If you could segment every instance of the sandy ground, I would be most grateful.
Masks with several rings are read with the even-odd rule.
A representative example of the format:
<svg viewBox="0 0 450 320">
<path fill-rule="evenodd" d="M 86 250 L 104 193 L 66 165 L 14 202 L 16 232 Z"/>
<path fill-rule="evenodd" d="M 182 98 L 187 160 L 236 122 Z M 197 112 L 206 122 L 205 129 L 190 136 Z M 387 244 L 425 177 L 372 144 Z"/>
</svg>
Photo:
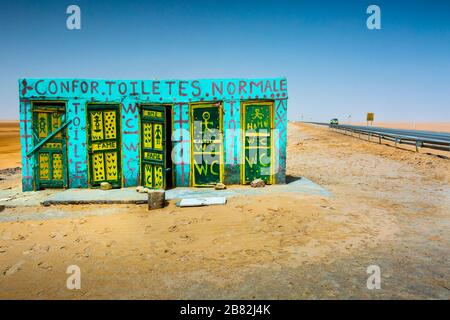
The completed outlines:
<svg viewBox="0 0 450 320">
<path fill-rule="evenodd" d="M 0 223 L 0 298 L 50 299 L 143 298 L 162 298 L 309 299 L 319 298 L 346 299 L 415 298 L 448 299 L 450 284 L 449 273 L 450 215 L 450 159 L 427 152 L 415 152 L 367 142 L 330 131 L 325 127 L 290 123 L 288 137 L 288 179 L 304 176 L 322 185 L 333 193 L 333 197 L 281 195 L 231 198 L 226 206 L 178 209 L 172 201 L 165 209 L 148 212 L 145 206 L 127 205 L 103 206 L 66 206 L 7 208 L 0 214 L 17 216 L 17 221 Z M 69 265 L 78 265 L 81 270 L 81 289 L 73 291 L 66 288 L 66 270 Z M 367 268 L 370 264 L 380 266 L 382 282 L 380 290 L 367 290 Z M 42 213 L 50 210 L 65 211 L 67 218 L 43 219 Z M 0 189 L 18 183 L 21 177 L 17 174 L 0 181 Z"/>
<path fill-rule="evenodd" d="M 21 166 L 20 148 L 19 127 L 19 121 L 0 121 L 0 170 L 2 169 Z"/>
</svg>

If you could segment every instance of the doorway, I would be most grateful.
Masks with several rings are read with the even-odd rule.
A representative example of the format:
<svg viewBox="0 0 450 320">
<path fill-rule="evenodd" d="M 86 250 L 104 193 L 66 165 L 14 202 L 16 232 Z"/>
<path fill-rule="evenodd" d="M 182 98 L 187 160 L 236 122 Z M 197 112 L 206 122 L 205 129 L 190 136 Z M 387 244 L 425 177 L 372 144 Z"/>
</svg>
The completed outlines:
<svg viewBox="0 0 450 320">
<path fill-rule="evenodd" d="M 38 146 L 41 142 L 43 144 L 35 150 L 34 154 L 37 171 L 35 169 L 35 189 L 39 190 L 47 188 L 63 188 L 67 187 L 67 136 L 66 129 L 61 129 L 61 127 L 66 120 L 65 103 L 38 102 L 34 102 L 32 107 L 33 113 L 32 121 L 34 146 Z"/>
<path fill-rule="evenodd" d="M 273 149 L 273 101 L 246 102 L 242 103 L 242 119 L 241 117 L 243 132 L 243 159 L 241 167 L 242 178 L 241 179 L 243 184 L 247 184 L 256 179 L 260 179 L 264 180 L 266 184 L 270 184 L 274 183 L 273 178 L 273 156 L 274 158 Z"/>
<path fill-rule="evenodd" d="M 191 173 L 193 186 L 212 186 L 223 181 L 223 114 L 222 104 L 219 102 L 214 103 L 198 103 L 190 105 L 191 111 Z"/>
<path fill-rule="evenodd" d="M 92 187 L 99 187 L 102 182 L 109 182 L 113 188 L 121 188 L 121 157 L 120 128 L 120 120 L 119 105 L 113 104 L 88 104 L 87 111 L 88 154 L 89 170 L 89 185 Z"/>
<path fill-rule="evenodd" d="M 171 153 L 172 149 L 171 134 L 172 123 L 171 110 L 171 105 L 141 105 L 140 111 L 141 125 L 141 185 L 151 189 L 164 189 L 171 188 L 173 179 L 172 172 L 172 160 Z"/>
</svg>

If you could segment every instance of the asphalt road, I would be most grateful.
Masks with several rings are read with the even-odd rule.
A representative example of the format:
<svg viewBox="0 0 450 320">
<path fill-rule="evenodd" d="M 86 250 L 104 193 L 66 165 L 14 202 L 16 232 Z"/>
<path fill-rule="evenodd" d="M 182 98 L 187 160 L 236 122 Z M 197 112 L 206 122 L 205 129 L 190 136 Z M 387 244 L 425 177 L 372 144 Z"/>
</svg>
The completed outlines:
<svg viewBox="0 0 450 320">
<path fill-rule="evenodd" d="M 357 131 L 370 132 L 378 134 L 406 139 L 410 139 L 425 142 L 427 142 L 448 145 L 450 146 L 450 133 L 429 131 L 413 130 L 395 129 L 379 127 L 366 126 L 344 125 L 336 125 L 334 126 L 340 129 L 347 129 Z M 330 125 L 327 123 L 309 122 L 311 123 L 321 125 Z"/>
</svg>

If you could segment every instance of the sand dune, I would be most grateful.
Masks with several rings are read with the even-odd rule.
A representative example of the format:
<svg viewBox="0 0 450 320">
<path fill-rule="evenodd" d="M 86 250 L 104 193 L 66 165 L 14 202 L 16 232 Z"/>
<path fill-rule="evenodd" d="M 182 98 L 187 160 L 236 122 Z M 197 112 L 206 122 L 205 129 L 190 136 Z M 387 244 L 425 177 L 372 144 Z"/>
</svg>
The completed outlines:
<svg viewBox="0 0 450 320">
<path fill-rule="evenodd" d="M 0 169 L 21 166 L 20 143 L 20 132 L 19 121 L 0 121 Z"/>
</svg>

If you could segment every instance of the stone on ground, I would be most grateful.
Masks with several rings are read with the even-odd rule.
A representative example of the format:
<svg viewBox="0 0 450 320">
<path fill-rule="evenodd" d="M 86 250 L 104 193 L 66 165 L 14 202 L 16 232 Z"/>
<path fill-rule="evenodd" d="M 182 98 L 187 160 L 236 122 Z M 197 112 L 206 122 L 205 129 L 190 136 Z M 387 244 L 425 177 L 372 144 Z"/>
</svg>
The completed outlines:
<svg viewBox="0 0 450 320">
<path fill-rule="evenodd" d="M 100 185 L 100 189 L 103 190 L 108 190 L 112 189 L 112 185 L 108 182 L 102 182 Z"/>
<path fill-rule="evenodd" d="M 265 187 L 265 183 L 264 180 L 260 179 L 256 179 L 251 182 L 251 187 L 256 188 Z"/>
<path fill-rule="evenodd" d="M 215 186 L 215 190 L 224 190 L 226 189 L 226 185 L 222 183 L 217 183 Z"/>
<path fill-rule="evenodd" d="M 142 193 L 146 193 L 150 192 L 150 189 L 142 186 L 138 186 L 136 189 L 137 192 Z"/>
</svg>

